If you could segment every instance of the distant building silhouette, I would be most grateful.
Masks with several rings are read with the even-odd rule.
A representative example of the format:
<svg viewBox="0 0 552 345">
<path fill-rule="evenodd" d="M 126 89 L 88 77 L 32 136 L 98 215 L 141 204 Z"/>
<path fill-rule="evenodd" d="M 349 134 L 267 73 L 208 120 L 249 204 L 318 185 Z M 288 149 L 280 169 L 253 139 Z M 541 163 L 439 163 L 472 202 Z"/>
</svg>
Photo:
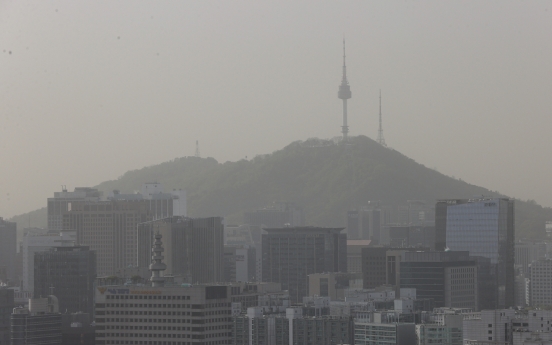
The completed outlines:
<svg viewBox="0 0 552 345">
<path fill-rule="evenodd" d="M 10 320 L 13 308 L 15 307 L 14 298 L 14 290 L 0 287 L 0 345 L 10 345 Z"/>
<path fill-rule="evenodd" d="M 0 217 L 0 280 L 6 283 L 10 282 L 13 284 L 17 282 L 16 271 L 16 261 L 17 241 L 16 237 L 17 231 L 17 227 L 16 223 L 7 221 Z"/>
<path fill-rule="evenodd" d="M 250 225 L 266 227 L 303 226 L 304 224 L 304 213 L 303 209 L 292 202 L 277 202 L 274 207 L 269 207 L 247 212 L 244 213 L 244 223 Z"/>
</svg>

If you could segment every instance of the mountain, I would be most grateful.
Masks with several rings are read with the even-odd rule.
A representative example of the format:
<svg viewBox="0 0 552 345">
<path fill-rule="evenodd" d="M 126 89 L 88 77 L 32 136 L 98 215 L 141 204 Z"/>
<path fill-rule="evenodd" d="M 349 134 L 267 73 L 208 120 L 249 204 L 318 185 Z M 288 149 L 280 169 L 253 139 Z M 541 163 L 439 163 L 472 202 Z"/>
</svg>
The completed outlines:
<svg viewBox="0 0 552 345">
<path fill-rule="evenodd" d="M 389 205 L 405 204 L 407 200 L 423 200 L 433 204 L 437 199 L 456 198 L 471 198 L 475 196 L 505 196 L 496 192 L 447 176 L 416 162 L 396 151 L 382 146 L 364 136 L 350 138 L 348 146 L 330 140 L 312 139 L 294 142 L 282 149 L 270 154 L 258 156 L 250 160 L 220 163 L 211 158 L 186 157 L 128 172 L 115 180 L 103 182 L 96 187 L 105 192 L 115 189 L 128 192 L 140 190 L 142 183 L 155 181 L 163 184 L 166 190 L 181 188 L 187 190 L 188 214 L 193 217 L 224 215 L 231 223 L 241 223 L 244 211 L 271 205 L 276 201 L 291 201 L 303 206 L 308 225 L 343 226 L 345 212 L 365 204 L 370 200 L 377 200 Z M 542 207 L 531 201 L 516 201 L 516 231 L 518 237 L 540 238 L 544 236 L 544 225 L 546 220 L 552 220 L 552 209 Z M 25 226 L 28 214 L 13 218 Z"/>
</svg>

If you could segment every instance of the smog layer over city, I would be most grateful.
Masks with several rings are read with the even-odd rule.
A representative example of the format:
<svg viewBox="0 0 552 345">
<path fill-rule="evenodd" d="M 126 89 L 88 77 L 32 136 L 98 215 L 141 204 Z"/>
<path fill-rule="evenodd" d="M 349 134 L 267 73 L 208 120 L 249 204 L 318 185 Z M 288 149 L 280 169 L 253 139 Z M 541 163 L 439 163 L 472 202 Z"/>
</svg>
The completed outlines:
<svg viewBox="0 0 552 345">
<path fill-rule="evenodd" d="M 552 345 L 552 163 L 548 157 L 552 142 L 552 2 L 548 1 L 117 1 L 4 1 L 0 1 L 0 274 L 0 345 L 149 344 L 397 345 L 450 344 Z"/>
</svg>

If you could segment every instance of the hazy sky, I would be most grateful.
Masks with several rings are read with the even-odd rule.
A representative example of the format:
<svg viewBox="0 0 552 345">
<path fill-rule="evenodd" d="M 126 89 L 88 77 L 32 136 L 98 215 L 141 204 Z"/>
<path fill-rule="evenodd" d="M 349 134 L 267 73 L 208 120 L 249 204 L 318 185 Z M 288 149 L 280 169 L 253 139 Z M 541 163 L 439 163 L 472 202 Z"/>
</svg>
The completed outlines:
<svg viewBox="0 0 552 345">
<path fill-rule="evenodd" d="M 346 35 L 348 74 L 353 96 L 349 103 L 350 135 L 377 136 L 378 90 L 382 88 L 385 137 L 388 145 L 421 163 L 447 174 L 512 196 L 552 206 L 552 1 L 189 1 L 0 1 L 0 8 L 0 216 L 7 217 L 45 206 L 47 198 L 62 187 L 89 186 L 117 177 L 130 170 L 193 154 L 198 139 L 202 157 L 211 156 L 222 162 L 272 152 L 296 140 L 312 137 L 329 138 L 340 135 L 341 104 L 336 95 L 341 78 L 342 36 Z"/>
</svg>

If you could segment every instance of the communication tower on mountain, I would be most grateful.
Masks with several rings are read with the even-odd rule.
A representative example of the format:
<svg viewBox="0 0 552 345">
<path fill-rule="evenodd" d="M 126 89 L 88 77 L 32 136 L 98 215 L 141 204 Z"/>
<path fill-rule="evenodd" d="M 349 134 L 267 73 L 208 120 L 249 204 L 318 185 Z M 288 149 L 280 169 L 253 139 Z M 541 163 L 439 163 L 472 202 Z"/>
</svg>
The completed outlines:
<svg viewBox="0 0 552 345">
<path fill-rule="evenodd" d="M 384 138 L 382 126 L 382 121 L 381 102 L 381 91 L 380 89 L 379 102 L 379 127 L 377 141 L 379 144 L 386 147 L 387 146 Z"/>
<path fill-rule="evenodd" d="M 345 43 L 345 38 L 343 41 L 343 64 L 342 79 L 341 84 L 339 87 L 338 98 L 343 100 L 343 123 L 342 128 L 343 140 L 346 141 L 348 137 L 349 128 L 347 122 L 347 100 L 351 98 L 352 96 L 349 83 L 347 79 L 346 72 L 346 66 Z"/>
</svg>

